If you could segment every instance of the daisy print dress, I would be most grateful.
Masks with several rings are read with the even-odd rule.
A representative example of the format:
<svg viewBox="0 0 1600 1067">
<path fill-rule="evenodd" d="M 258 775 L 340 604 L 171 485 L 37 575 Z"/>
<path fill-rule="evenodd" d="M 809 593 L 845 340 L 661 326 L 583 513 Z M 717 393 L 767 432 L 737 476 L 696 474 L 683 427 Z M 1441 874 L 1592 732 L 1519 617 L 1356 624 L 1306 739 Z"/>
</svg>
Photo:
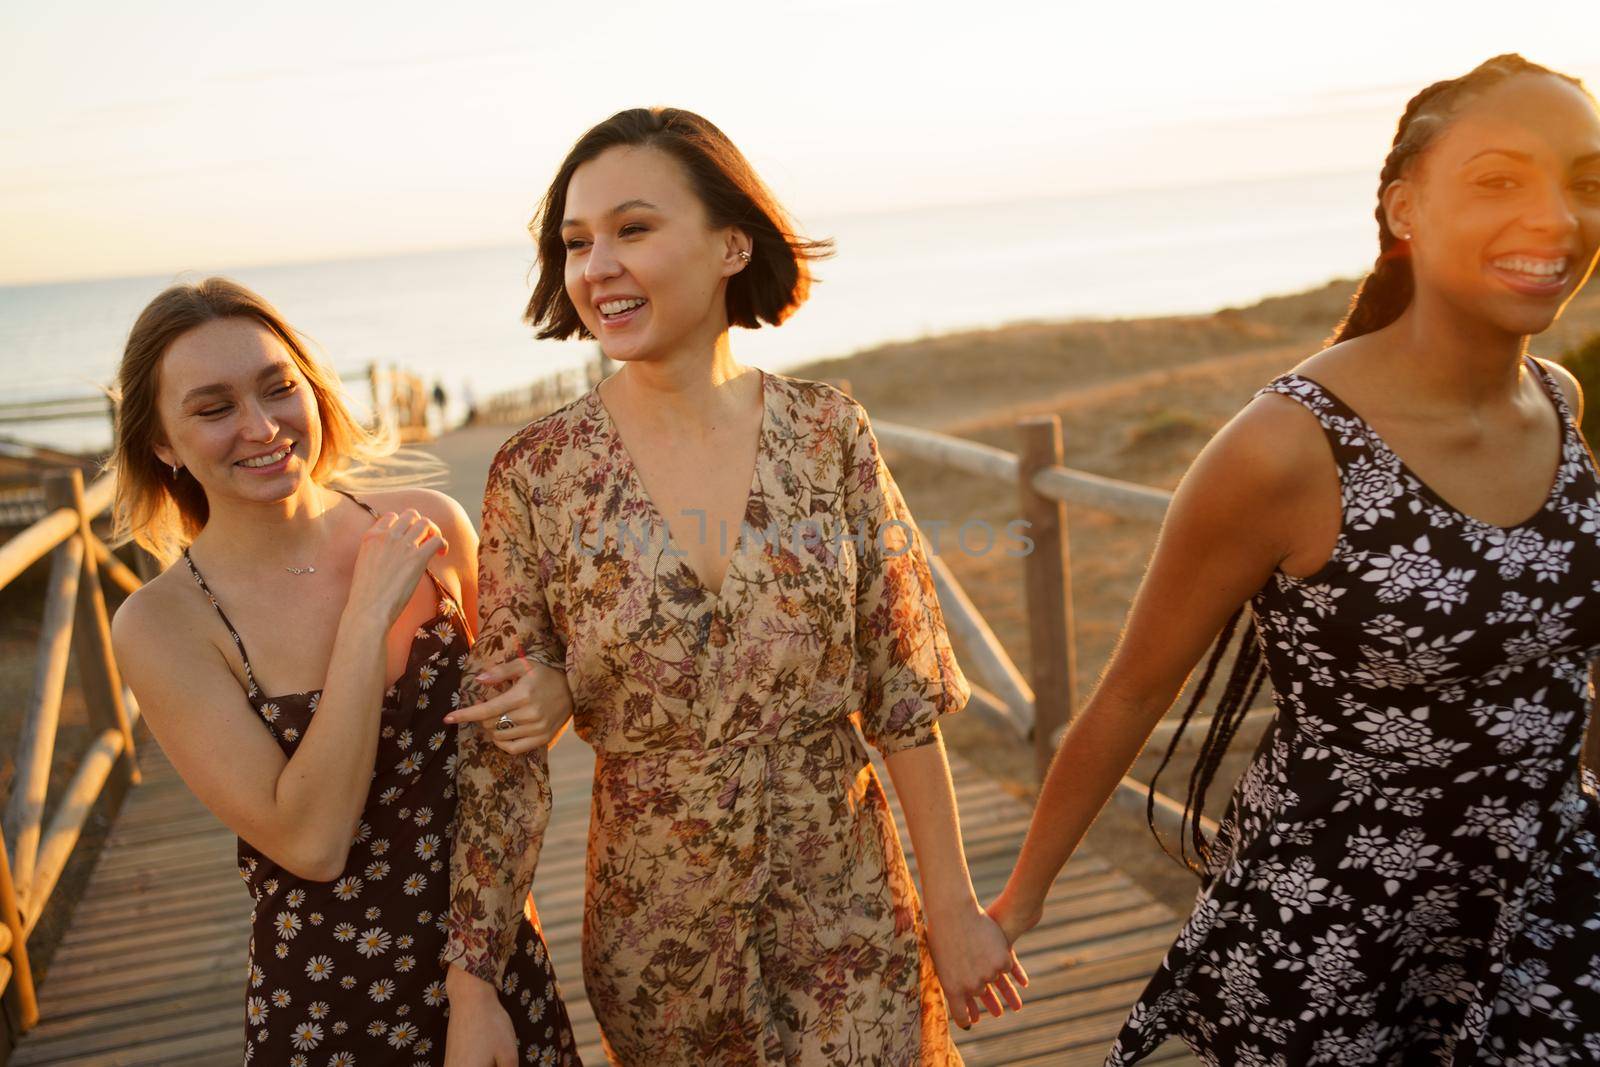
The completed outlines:
<svg viewBox="0 0 1600 1067">
<path fill-rule="evenodd" d="M 1529 363 L 1561 416 L 1562 456 L 1544 507 L 1516 527 L 1497 527 L 1461 514 L 1425 485 L 1357 414 L 1317 382 L 1291 373 L 1265 389 L 1301 403 L 1320 419 L 1342 480 L 1342 530 L 1330 562 L 1304 580 L 1278 574 L 1254 597 L 1253 608 L 1277 703 L 1277 715 L 1239 784 L 1217 836 L 1195 911 L 1125 1024 L 1107 1062 L 1115 1067 L 1139 1061 L 1170 1036 L 1180 1036 L 1211 1065 L 1278 1067 L 1323 1064 L 1493 1064 L 1532 1067 L 1600 1063 L 1600 803 L 1580 757 L 1593 699 L 1589 665 L 1600 650 L 1600 492 L 1595 467 L 1557 383 L 1538 363 Z"/>
<path fill-rule="evenodd" d="M 439 613 L 414 633 L 405 672 L 383 697 L 381 733 L 371 791 L 343 873 L 333 882 L 310 881 L 289 873 L 241 838 L 238 843 L 238 865 L 254 900 L 247 986 L 245 1063 L 293 1067 L 438 1067 L 444 1059 L 448 1007 L 441 959 L 449 904 L 449 851 L 455 811 L 456 727 L 444 723 L 471 643 L 459 607 L 435 577 Z M 524 920 L 516 929 L 514 950 L 500 986 L 502 1002 L 514 1023 L 522 1063 L 574 1067 L 580 1061 L 539 929 Z M 243 658 L 250 701 L 285 754 L 292 756 L 317 708 L 321 690 L 269 698 L 260 692 L 241 639 L 187 552 L 189 570 L 220 614 Z"/>
</svg>

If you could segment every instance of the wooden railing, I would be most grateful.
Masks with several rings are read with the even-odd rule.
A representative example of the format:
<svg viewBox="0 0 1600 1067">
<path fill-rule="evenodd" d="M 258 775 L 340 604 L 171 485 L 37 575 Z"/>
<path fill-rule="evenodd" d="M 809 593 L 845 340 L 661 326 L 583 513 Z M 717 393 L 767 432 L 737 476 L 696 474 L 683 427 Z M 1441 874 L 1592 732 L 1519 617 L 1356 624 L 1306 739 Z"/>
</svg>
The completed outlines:
<svg viewBox="0 0 1600 1067">
<path fill-rule="evenodd" d="M 428 422 L 428 411 L 433 397 L 425 380 L 419 375 L 392 365 L 384 366 L 375 362 L 369 365 L 366 376 L 370 388 L 373 417 L 375 421 L 388 420 L 394 427 L 403 443 L 431 440 L 432 435 Z"/>
<path fill-rule="evenodd" d="M 139 712 L 121 681 L 112 653 L 102 577 L 131 593 L 141 580 L 108 550 L 91 529 L 91 520 L 109 507 L 114 489 L 110 478 L 101 478 L 85 493 L 81 472 L 76 469 L 45 475 L 46 515 L 0 546 L 0 587 L 6 586 L 38 561 L 51 557 L 32 693 L 15 753 L 15 778 L 4 812 L 0 856 L 0 988 L 13 994 L 18 1031 L 35 1025 L 39 1010 L 26 947 L 82 832 L 85 821 L 119 765 L 126 767 L 129 782 L 139 781 L 132 732 Z M 47 793 L 55 751 L 69 658 L 74 659 L 93 734 L 74 774 L 46 823 Z"/>
<path fill-rule="evenodd" d="M 559 409 L 583 395 L 611 372 L 615 366 L 596 345 L 593 357 L 582 365 L 562 369 L 528 385 L 497 393 L 487 398 L 477 409 L 477 419 L 484 423 L 510 425 L 527 423 Z"/>
<path fill-rule="evenodd" d="M 1023 559 L 1032 679 L 1026 679 L 944 562 L 931 554 L 930 564 L 948 628 L 961 647 L 961 661 L 974 691 L 968 708 L 1034 747 L 1036 772 L 1041 778 L 1076 710 L 1077 675 L 1067 505 L 1085 506 L 1131 519 L 1161 522 L 1172 497 L 1168 492 L 1064 467 L 1060 421 L 1055 415 L 1028 418 L 1017 423 L 1021 454 L 893 422 L 874 422 L 875 433 L 884 449 L 1017 487 L 1020 518 L 1026 521 L 1033 548 Z M 1113 799 L 1142 813 L 1153 796 L 1158 829 L 1175 836 L 1182 826 L 1184 804 L 1129 776 L 1123 776 Z M 1202 829 L 1211 836 L 1217 829 L 1215 821 L 1202 817 Z"/>
</svg>

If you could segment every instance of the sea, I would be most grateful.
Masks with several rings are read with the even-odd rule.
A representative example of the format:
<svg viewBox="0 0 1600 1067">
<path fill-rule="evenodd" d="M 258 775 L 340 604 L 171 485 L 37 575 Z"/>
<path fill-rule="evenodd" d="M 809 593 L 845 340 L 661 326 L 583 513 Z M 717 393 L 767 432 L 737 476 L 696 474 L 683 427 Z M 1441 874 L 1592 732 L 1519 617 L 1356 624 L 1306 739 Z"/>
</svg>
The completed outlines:
<svg viewBox="0 0 1600 1067">
<path fill-rule="evenodd" d="M 781 329 L 735 330 L 734 351 L 741 361 L 779 371 L 819 358 L 847 355 L 879 344 L 1020 322 L 1209 312 L 1358 275 L 1372 260 L 1376 243 L 1372 216 L 1373 174 L 1360 172 L 1287 176 L 1180 188 L 1153 188 L 998 203 L 970 203 L 801 219 L 808 236 L 833 238 L 837 253 L 817 266 L 812 298 Z M 317 344 L 324 359 L 345 377 L 356 408 L 363 408 L 365 369 L 374 362 L 401 367 L 443 387 L 453 419 L 469 396 L 479 400 L 593 360 L 594 342 L 540 342 L 521 320 L 534 273 L 532 242 L 520 246 L 464 248 L 216 271 L 256 289 Z M 6 402 L 89 395 L 110 385 L 128 332 L 146 302 L 177 277 L 200 277 L 193 273 L 0 287 L 0 354 Z M 0 436 L 67 449 L 97 449 L 109 444 L 109 420 L 97 417 L 53 422 L 0 423 Z"/>
</svg>

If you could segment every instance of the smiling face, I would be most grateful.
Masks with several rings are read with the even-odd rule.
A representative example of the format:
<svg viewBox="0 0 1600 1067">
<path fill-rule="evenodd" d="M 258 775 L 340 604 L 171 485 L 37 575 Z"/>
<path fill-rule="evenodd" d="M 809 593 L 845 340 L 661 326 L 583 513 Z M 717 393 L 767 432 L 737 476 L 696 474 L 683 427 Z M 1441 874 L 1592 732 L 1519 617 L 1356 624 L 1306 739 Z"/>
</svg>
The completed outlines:
<svg viewBox="0 0 1600 1067">
<path fill-rule="evenodd" d="M 576 168 L 567 187 L 561 231 L 565 252 L 565 289 L 584 326 L 597 338 L 607 356 L 620 362 L 668 358 L 680 352 L 710 349 L 729 325 L 726 303 L 726 281 L 744 267 L 738 252 L 750 248 L 747 237 L 735 227 L 712 227 L 683 167 L 668 154 L 650 147 L 615 147 Z"/>
<path fill-rule="evenodd" d="M 200 483 L 213 507 L 221 496 L 262 503 L 285 499 L 309 483 L 322 447 L 322 434 L 315 394 L 290 352 L 278 337 L 253 319 L 234 317 L 211 320 L 179 336 L 161 359 L 157 405 L 165 441 L 154 448 L 164 465 L 176 464 Z"/>
<path fill-rule="evenodd" d="M 1418 299 L 1437 299 L 1466 316 L 1518 337 L 1547 329 L 1592 271 L 1600 243 L 1600 118 L 1592 101 L 1573 85 L 1550 75 L 1524 74 L 1507 79 L 1466 102 L 1402 178 L 1391 185 L 1383 198 L 1391 231 L 1408 239 Z"/>
</svg>

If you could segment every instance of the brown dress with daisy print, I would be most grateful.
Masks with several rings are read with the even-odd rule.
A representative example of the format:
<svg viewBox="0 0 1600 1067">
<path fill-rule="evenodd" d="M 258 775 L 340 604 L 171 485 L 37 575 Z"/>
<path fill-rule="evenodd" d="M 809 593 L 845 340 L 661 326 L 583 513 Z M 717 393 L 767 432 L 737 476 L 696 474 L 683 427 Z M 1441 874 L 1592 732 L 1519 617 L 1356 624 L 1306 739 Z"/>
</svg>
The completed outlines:
<svg viewBox="0 0 1600 1067">
<path fill-rule="evenodd" d="M 383 697 L 381 733 L 371 791 L 343 874 L 333 882 L 310 881 L 287 872 L 243 839 L 237 843 L 240 869 L 254 900 L 246 1008 L 245 1063 L 295 1067 L 432 1067 L 443 1063 L 448 1009 L 440 952 L 444 948 L 449 886 L 449 851 L 456 805 L 456 728 L 442 721 L 454 702 L 470 642 L 458 605 L 436 578 L 438 614 L 415 632 L 404 672 Z M 580 1061 L 539 929 L 523 920 L 516 925 L 500 997 L 515 1026 L 522 1063 L 576 1066 Z M 292 755 L 317 708 L 321 690 L 269 697 L 260 693 L 241 639 L 187 552 L 183 559 L 225 623 L 243 659 L 250 701 L 286 755 Z"/>
<path fill-rule="evenodd" d="M 575 730 L 597 753 L 588 850 L 583 948 L 584 980 L 610 1056 L 622 1065 L 865 1065 L 959 1064 L 927 946 L 917 895 L 864 740 L 887 755 L 936 740 L 935 718 L 962 706 L 969 692 L 951 650 L 924 554 L 860 406 L 828 385 L 763 374 L 763 425 L 743 523 L 719 593 L 710 593 L 687 564 L 677 539 L 699 531 L 666 531 L 595 391 L 522 430 L 503 446 L 492 464 L 485 498 L 479 584 L 481 628 L 473 659 L 486 665 L 519 654 L 565 670 L 574 701 Z M 551 801 L 544 753 L 520 760 L 464 735 L 448 958 L 491 982 L 516 957 L 514 938 L 548 821 Z M 464 700 L 480 697 L 469 675 Z"/>
</svg>

